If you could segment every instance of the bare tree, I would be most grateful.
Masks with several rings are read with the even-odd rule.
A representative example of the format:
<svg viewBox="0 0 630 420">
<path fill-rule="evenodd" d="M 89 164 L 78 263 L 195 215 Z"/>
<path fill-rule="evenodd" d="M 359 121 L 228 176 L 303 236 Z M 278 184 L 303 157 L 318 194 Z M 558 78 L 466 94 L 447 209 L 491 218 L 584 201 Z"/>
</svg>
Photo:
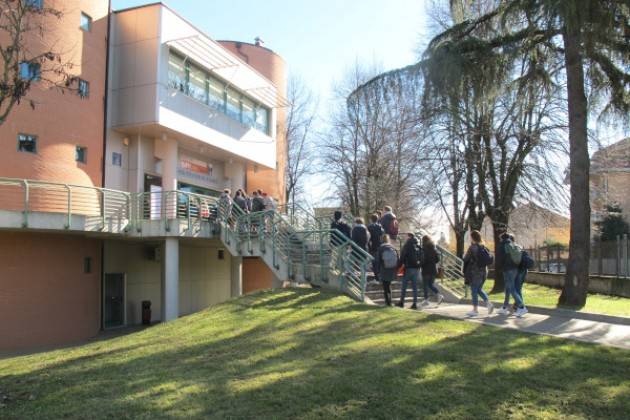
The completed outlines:
<svg viewBox="0 0 630 420">
<path fill-rule="evenodd" d="M 288 91 L 288 99 L 291 104 L 288 112 L 285 130 L 287 149 L 286 180 L 285 195 L 287 204 L 293 207 L 293 213 L 300 196 L 303 192 L 303 184 L 305 177 L 310 174 L 313 164 L 312 153 L 313 127 L 315 120 L 317 108 L 317 102 L 312 93 L 300 78 L 292 76 L 289 80 Z"/>
<path fill-rule="evenodd" d="M 34 82 L 38 82 L 53 87 L 64 89 L 71 88 L 74 81 L 68 74 L 68 70 L 72 68 L 72 64 L 64 61 L 62 52 L 46 36 L 49 32 L 48 24 L 53 20 L 59 20 L 62 16 L 62 11 L 46 6 L 46 2 L 41 2 L 30 0 L 0 0 L 0 66 L 2 70 L 0 74 L 0 126 L 4 123 L 14 107 L 24 99 Z M 34 108 L 37 104 L 31 99 L 28 104 Z"/>
</svg>

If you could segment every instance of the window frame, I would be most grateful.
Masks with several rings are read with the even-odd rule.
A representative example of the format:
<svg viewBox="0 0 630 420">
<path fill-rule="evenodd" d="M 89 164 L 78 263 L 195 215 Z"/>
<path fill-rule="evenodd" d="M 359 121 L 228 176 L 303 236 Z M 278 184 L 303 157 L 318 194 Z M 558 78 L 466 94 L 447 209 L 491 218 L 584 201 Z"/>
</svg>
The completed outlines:
<svg viewBox="0 0 630 420">
<path fill-rule="evenodd" d="M 17 138 L 17 151 L 19 152 L 23 152 L 28 153 L 37 154 L 37 150 L 38 136 L 36 135 L 24 133 L 18 133 Z M 20 138 L 23 136 L 32 138 L 32 141 L 34 146 L 32 151 L 23 149 L 21 146 L 22 142 Z M 28 140 L 23 140 L 26 141 Z"/>
<path fill-rule="evenodd" d="M 91 32 L 92 30 L 92 26 L 93 20 L 91 16 L 86 13 L 82 11 L 80 13 L 80 23 L 79 28 L 85 32 Z M 85 26 L 83 21 L 86 17 L 87 27 Z"/>
<path fill-rule="evenodd" d="M 122 160 L 123 158 L 122 153 L 116 152 L 112 152 L 112 166 L 122 167 Z M 115 158 L 119 159 L 119 163 L 116 163 L 116 159 Z"/>
<path fill-rule="evenodd" d="M 76 145 L 75 148 L 75 162 L 83 164 L 87 164 L 87 158 L 88 148 L 84 146 Z M 82 159 L 80 159 L 80 153 L 82 153 Z"/>
</svg>

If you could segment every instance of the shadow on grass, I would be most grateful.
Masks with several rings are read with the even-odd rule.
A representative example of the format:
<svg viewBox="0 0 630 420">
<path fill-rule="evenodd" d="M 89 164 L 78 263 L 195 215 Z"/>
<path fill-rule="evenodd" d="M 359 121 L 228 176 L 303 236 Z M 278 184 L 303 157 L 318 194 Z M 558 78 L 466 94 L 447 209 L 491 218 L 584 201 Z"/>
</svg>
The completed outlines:
<svg viewBox="0 0 630 420">
<path fill-rule="evenodd" d="M 299 289 L 257 293 L 207 311 L 127 337 L 112 340 L 111 345 L 121 347 L 111 353 L 70 355 L 67 360 L 46 359 L 46 354 L 32 360 L 33 365 L 24 373 L 0 373 L 0 390 L 10 397 L 0 414 L 4 418 L 48 417 L 93 418 L 117 417 L 308 418 L 377 418 L 420 417 L 453 418 L 560 417 L 564 416 L 624 418 L 630 410 L 630 352 L 514 332 L 405 311 L 361 305 L 335 295 Z"/>
</svg>

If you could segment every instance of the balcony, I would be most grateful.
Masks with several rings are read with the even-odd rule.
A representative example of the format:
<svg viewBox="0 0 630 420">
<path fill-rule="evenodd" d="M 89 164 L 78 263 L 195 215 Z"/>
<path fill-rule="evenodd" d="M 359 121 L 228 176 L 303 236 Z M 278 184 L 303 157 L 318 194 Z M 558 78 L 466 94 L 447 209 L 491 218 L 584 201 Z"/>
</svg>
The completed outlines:
<svg viewBox="0 0 630 420">
<path fill-rule="evenodd" d="M 0 229 L 75 232 L 104 236 L 159 237 L 174 237 L 208 238 L 217 237 L 219 229 L 217 222 L 217 198 L 180 191 L 155 192 L 149 193 L 132 193 L 102 188 L 11 178 L 0 178 Z"/>
</svg>

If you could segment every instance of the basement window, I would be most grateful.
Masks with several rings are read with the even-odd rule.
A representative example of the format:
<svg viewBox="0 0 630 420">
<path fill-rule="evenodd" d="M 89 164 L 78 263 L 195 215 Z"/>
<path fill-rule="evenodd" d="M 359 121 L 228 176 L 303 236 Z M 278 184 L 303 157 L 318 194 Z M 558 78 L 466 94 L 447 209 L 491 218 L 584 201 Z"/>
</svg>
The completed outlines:
<svg viewBox="0 0 630 420">
<path fill-rule="evenodd" d="M 78 162 L 83 163 L 87 163 L 87 148 L 85 147 L 80 146 L 76 146 L 75 153 L 75 160 Z"/>
<path fill-rule="evenodd" d="M 28 134 L 18 134 L 18 151 L 22 152 L 37 153 L 37 136 Z"/>
</svg>

